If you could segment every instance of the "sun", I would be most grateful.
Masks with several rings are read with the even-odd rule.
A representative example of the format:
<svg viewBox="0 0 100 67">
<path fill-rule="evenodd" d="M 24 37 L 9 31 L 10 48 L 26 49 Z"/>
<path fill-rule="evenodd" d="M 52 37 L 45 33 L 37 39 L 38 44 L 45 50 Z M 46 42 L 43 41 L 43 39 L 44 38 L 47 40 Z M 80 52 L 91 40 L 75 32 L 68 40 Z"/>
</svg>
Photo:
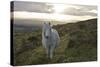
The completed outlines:
<svg viewBox="0 0 100 67">
<path fill-rule="evenodd" d="M 52 8 L 55 14 L 56 13 L 61 13 L 65 11 L 63 10 L 67 7 L 63 4 L 53 4 L 53 8 Z"/>
</svg>

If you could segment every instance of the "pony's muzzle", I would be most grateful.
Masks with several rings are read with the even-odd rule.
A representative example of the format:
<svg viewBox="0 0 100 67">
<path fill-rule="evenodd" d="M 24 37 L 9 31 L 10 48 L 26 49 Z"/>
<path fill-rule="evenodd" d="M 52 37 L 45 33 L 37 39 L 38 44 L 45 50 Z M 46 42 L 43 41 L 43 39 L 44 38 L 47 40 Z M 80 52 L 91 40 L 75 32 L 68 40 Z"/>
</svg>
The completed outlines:
<svg viewBox="0 0 100 67">
<path fill-rule="evenodd" d="M 49 37 L 50 36 L 46 36 L 47 40 Z"/>
</svg>

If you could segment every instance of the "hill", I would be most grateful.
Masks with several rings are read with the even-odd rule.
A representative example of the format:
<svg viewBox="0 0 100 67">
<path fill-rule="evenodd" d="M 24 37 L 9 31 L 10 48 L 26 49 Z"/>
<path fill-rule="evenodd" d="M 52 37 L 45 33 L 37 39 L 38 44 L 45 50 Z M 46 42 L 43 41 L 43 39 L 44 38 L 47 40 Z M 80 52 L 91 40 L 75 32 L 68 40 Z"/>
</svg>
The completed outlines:
<svg viewBox="0 0 100 67">
<path fill-rule="evenodd" d="M 17 32 L 30 32 L 38 30 L 41 28 L 41 25 L 30 25 L 18 24 L 13 24 L 14 31 Z"/>
<path fill-rule="evenodd" d="M 12 32 L 14 33 L 13 38 L 14 36 L 14 47 L 15 45 L 14 52 L 14 65 L 20 65 L 37 64 L 43 64 L 60 63 L 75 62 L 92 61 L 96 61 L 97 59 L 97 19 L 90 19 L 90 20 L 75 22 L 77 23 L 71 23 L 59 25 L 53 26 L 53 28 L 55 28 L 58 32 L 60 36 L 61 41 L 59 47 L 55 49 L 55 51 L 53 59 L 51 59 L 51 60 L 46 57 L 46 52 L 44 48 L 42 47 L 41 38 L 41 29 L 37 30 L 36 30 L 33 32 L 25 32 L 27 33 L 21 32 Z"/>
<path fill-rule="evenodd" d="M 63 46 L 64 44 L 68 46 L 65 48 L 65 55 L 67 56 L 66 60 L 67 58 L 66 62 L 68 60 L 70 62 L 80 61 L 78 62 L 83 61 L 92 61 L 97 59 L 97 19 L 92 19 L 90 20 L 82 21 L 75 23 L 71 23 L 62 25 L 54 26 L 54 28 L 55 28 L 59 31 L 60 37 L 63 37 L 61 41 L 64 40 L 66 41 L 63 41 Z M 67 44 L 66 42 L 67 40 Z"/>
</svg>

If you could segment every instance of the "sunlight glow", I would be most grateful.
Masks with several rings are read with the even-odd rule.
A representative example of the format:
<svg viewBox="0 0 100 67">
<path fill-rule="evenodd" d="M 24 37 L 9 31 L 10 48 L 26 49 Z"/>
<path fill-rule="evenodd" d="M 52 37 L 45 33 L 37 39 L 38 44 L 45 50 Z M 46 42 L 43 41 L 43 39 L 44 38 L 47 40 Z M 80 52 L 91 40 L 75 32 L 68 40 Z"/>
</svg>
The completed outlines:
<svg viewBox="0 0 100 67">
<path fill-rule="evenodd" d="M 59 13 L 63 12 L 66 7 L 66 5 L 62 4 L 53 4 L 53 8 L 52 8 L 54 11 L 54 13 Z"/>
<path fill-rule="evenodd" d="M 14 19 L 35 19 L 45 21 L 56 21 L 67 22 L 71 22 L 76 20 L 76 21 L 89 19 L 94 18 L 96 17 L 88 16 L 77 16 L 69 15 L 65 15 L 54 13 L 53 14 L 43 13 L 30 12 L 20 11 L 16 11 L 11 14 L 14 14 Z"/>
</svg>

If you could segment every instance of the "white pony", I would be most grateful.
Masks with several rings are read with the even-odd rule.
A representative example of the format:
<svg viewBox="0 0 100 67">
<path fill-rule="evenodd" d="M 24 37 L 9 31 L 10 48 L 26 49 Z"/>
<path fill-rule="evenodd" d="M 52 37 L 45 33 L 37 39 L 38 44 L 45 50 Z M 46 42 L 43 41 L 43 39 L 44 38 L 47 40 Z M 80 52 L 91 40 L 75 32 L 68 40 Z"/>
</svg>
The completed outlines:
<svg viewBox="0 0 100 67">
<path fill-rule="evenodd" d="M 60 40 L 59 35 L 57 31 L 51 27 L 50 23 L 45 23 L 43 24 L 42 37 L 42 43 L 47 52 L 47 54 L 48 58 L 52 59 L 53 55 L 53 52 L 55 48 L 59 45 Z"/>
</svg>

